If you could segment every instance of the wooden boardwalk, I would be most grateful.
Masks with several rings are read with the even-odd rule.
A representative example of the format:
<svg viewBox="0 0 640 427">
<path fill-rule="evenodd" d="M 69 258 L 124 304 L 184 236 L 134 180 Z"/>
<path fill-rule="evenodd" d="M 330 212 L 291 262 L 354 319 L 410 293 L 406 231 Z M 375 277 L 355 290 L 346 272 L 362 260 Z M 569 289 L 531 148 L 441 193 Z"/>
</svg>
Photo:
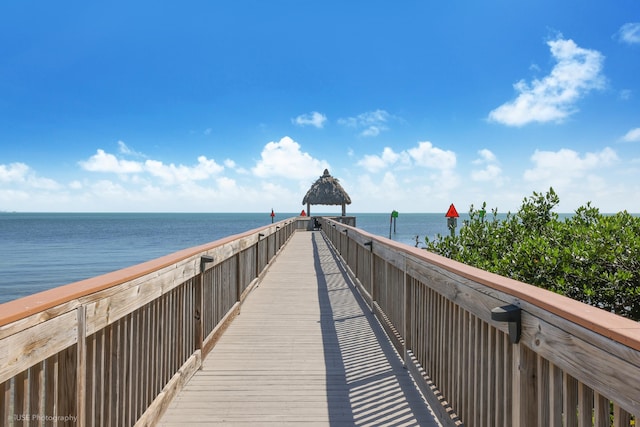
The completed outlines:
<svg viewBox="0 0 640 427">
<path fill-rule="evenodd" d="M 264 279 L 243 304 L 241 314 L 236 318 L 204 361 L 203 366 L 175 398 L 158 424 L 162 426 L 212 425 L 253 426 L 433 426 L 439 425 L 380 326 L 370 313 L 321 233 L 316 231 L 295 233 L 271 266 Z"/>
</svg>

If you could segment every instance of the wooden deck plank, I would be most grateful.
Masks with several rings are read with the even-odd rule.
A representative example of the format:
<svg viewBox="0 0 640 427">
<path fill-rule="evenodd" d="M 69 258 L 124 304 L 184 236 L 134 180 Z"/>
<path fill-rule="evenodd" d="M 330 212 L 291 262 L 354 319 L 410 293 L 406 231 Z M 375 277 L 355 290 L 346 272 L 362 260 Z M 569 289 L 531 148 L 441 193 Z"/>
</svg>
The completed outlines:
<svg viewBox="0 0 640 427">
<path fill-rule="evenodd" d="M 434 426 L 439 425 L 377 321 L 372 317 L 320 232 L 296 232 L 271 266 L 260 285 L 252 292 L 243 305 L 241 313 L 233 322 L 203 363 L 203 367 L 175 398 L 158 424 L 165 427 L 190 425 L 279 426 L 285 425 L 326 426 Z"/>
</svg>

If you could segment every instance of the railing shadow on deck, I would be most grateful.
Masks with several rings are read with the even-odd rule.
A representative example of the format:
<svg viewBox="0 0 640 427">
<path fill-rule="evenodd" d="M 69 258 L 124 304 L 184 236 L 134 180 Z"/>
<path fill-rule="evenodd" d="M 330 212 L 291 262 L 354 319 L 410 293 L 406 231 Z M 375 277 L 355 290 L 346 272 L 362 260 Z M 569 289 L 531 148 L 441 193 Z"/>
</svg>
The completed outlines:
<svg viewBox="0 0 640 427">
<path fill-rule="evenodd" d="M 331 246 L 319 245 L 316 239 L 328 240 L 320 233 L 313 235 L 314 262 L 318 284 L 318 294 L 321 310 L 321 325 L 324 344 L 327 375 L 329 421 L 331 425 L 359 425 L 380 426 L 409 425 L 420 426 L 435 425 L 431 414 L 404 367 L 402 360 L 389 341 L 387 336 L 356 289 L 341 260 Z"/>
<path fill-rule="evenodd" d="M 308 229 L 309 219 L 292 218 L 114 272 L 33 295 L 0 305 L 0 421 L 5 425 L 110 426 L 153 425 L 175 395 L 199 367 L 227 325 L 239 311 L 243 300 L 287 240 L 298 229 Z"/>
<path fill-rule="evenodd" d="M 322 222 L 322 228 L 344 261 L 358 289 L 387 331 L 395 346 L 445 425 L 486 426 L 628 426 L 637 424 L 640 413 L 640 324 L 539 288 L 479 270 L 413 247 L 401 244 L 325 218 Z M 500 313 L 492 314 L 493 309 L 507 306 L 520 314 L 520 322 L 514 321 L 513 331 Z"/>
</svg>

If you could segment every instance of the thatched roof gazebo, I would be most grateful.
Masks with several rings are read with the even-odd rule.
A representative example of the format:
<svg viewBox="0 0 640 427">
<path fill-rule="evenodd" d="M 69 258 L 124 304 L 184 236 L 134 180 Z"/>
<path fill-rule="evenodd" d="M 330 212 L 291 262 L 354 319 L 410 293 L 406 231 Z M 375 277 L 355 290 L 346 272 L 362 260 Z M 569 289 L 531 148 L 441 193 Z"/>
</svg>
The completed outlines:
<svg viewBox="0 0 640 427">
<path fill-rule="evenodd" d="M 302 204 L 307 204 L 307 215 L 311 216 L 310 209 L 310 205 L 342 205 L 342 216 L 346 216 L 346 205 L 351 204 L 351 200 L 349 196 L 339 183 L 338 180 L 330 175 L 328 169 L 325 169 L 323 175 L 313 184 L 304 197 Z"/>
</svg>

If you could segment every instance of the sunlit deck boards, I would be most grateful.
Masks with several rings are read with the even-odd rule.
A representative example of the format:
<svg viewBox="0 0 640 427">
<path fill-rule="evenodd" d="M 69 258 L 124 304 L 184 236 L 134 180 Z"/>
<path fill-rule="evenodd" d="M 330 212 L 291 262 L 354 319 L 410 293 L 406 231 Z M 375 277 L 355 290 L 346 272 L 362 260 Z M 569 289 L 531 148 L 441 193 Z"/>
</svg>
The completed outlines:
<svg viewBox="0 0 640 427">
<path fill-rule="evenodd" d="M 355 425 L 430 426 L 438 424 L 380 327 L 358 297 L 320 232 L 296 232 L 276 259 L 262 282 L 245 301 L 241 314 L 233 322 L 204 362 L 203 367 L 176 397 L 160 421 L 159 426 L 213 425 L 220 424 L 239 426 L 288 425 L 346 426 Z"/>
</svg>

